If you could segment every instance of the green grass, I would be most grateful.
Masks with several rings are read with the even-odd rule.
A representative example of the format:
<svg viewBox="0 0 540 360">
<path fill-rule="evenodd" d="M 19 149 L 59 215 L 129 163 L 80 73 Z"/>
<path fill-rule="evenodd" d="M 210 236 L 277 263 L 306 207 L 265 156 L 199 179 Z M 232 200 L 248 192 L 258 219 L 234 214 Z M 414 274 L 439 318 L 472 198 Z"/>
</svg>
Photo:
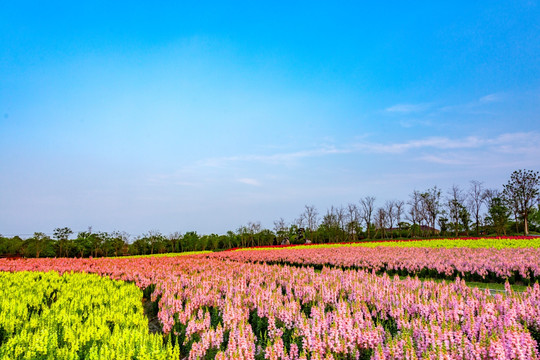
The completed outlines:
<svg viewBox="0 0 540 360">
<path fill-rule="evenodd" d="M 499 291 L 505 291 L 505 283 L 479 282 L 470 282 L 466 282 L 466 285 L 471 288 L 488 289 Z M 514 285 L 510 285 L 513 291 L 518 292 L 523 292 L 530 286 L 518 285 L 512 284 Z M 447 283 L 451 283 L 452 281 L 442 279 L 428 278 L 419 278 L 419 280 L 424 281 L 434 281 L 440 284 L 443 280 Z M 315 269 L 314 271 L 317 273 L 321 273 L 322 269 Z M 407 278 L 407 276 L 399 276 L 402 280 Z"/>
</svg>

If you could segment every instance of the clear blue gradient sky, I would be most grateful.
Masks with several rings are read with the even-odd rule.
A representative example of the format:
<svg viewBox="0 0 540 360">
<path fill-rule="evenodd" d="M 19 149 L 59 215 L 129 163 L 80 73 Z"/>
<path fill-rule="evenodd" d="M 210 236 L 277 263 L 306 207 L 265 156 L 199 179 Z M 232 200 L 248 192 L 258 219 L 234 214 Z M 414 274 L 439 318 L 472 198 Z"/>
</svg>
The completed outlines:
<svg viewBox="0 0 540 360">
<path fill-rule="evenodd" d="M 316 206 L 321 214 L 330 206 L 356 202 L 365 195 L 376 196 L 378 206 L 391 199 L 406 200 L 413 189 L 424 190 L 436 184 L 445 191 L 455 183 L 466 189 L 471 179 L 484 181 L 486 187 L 501 187 L 514 169 L 540 169 L 540 8 L 537 1 L 370 2 L 239 2 L 153 3 L 92 1 L 46 2 L 22 1 L 0 2 L 0 234 L 27 234 L 67 226 L 77 231 L 91 226 L 100 231 L 124 230 L 135 235 L 151 230 L 211 233 L 223 233 L 255 220 L 270 229 L 280 216 L 292 222 L 308 203 Z"/>
</svg>

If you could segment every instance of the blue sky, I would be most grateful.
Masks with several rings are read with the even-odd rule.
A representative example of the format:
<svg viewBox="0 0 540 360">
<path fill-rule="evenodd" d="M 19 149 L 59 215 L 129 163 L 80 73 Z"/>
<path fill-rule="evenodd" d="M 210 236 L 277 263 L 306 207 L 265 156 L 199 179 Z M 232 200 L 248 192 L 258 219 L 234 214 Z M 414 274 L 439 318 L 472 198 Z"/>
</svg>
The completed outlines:
<svg viewBox="0 0 540 360">
<path fill-rule="evenodd" d="M 501 187 L 514 169 L 540 170 L 540 3 L 520 1 L 391 2 L 296 2 L 228 2 L 137 4 L 133 2 L 0 2 L 0 234 L 50 233 L 53 228 L 66 225 L 77 231 L 91 226 L 98 231 L 124 230 L 135 235 L 151 230 L 211 233 L 223 233 L 253 220 L 267 227 L 280 216 L 291 222 L 310 203 L 323 214 L 329 206 L 356 202 L 365 195 L 376 196 L 378 206 L 391 199 L 407 199 L 410 193 L 437 185 L 446 191 L 454 183 L 466 188 L 471 179 L 483 181 L 486 187 Z"/>
</svg>

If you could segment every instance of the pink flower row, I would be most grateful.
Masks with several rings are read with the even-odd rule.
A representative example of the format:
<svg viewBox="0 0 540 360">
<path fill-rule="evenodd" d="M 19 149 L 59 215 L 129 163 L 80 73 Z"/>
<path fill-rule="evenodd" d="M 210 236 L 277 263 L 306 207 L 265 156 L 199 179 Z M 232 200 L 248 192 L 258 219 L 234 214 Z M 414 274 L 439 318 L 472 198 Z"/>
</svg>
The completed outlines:
<svg viewBox="0 0 540 360">
<path fill-rule="evenodd" d="M 338 247 L 336 248 L 306 248 L 296 249 L 292 248 L 285 251 L 265 250 L 228 252 L 214 253 L 208 256 L 221 259 L 227 259 L 244 262 L 260 262 L 283 263 L 307 265 L 328 265 L 340 267 L 351 267 L 379 271 L 404 271 L 410 274 L 415 274 L 425 270 L 429 270 L 449 276 L 472 274 L 484 278 L 488 275 L 492 275 L 500 279 L 507 279 L 517 274 L 524 279 L 532 280 L 540 275 L 540 248 L 507 248 L 503 249 L 485 248 L 419 248 L 397 247 Z"/>
</svg>

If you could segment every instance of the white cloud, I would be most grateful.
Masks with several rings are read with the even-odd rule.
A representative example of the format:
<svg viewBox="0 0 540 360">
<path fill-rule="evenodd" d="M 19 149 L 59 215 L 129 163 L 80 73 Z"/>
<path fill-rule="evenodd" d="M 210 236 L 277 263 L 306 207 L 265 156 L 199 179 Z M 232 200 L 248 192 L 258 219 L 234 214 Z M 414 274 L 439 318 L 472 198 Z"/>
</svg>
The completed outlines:
<svg viewBox="0 0 540 360">
<path fill-rule="evenodd" d="M 442 155 L 427 155 L 419 157 L 418 160 L 433 163 L 445 165 L 466 165 L 471 164 L 471 159 L 468 157 L 465 158 L 456 156 L 453 154 L 444 154 Z"/>
<path fill-rule="evenodd" d="M 148 180 L 150 184 L 158 185 L 169 184 L 185 187 L 193 187 L 201 185 L 200 181 L 188 180 L 185 175 L 177 173 L 173 174 L 155 174 L 151 176 Z"/>
<path fill-rule="evenodd" d="M 502 93 L 494 93 L 479 97 L 481 98 L 465 103 L 452 105 L 442 106 L 439 110 L 443 112 L 453 112 L 473 114 L 489 114 L 490 112 L 486 111 L 486 105 L 503 101 L 505 97 Z"/>
<path fill-rule="evenodd" d="M 362 151 L 374 153 L 403 153 L 410 150 L 426 148 L 445 149 L 452 149 L 473 148 L 481 146 L 486 141 L 476 137 L 472 136 L 461 139 L 451 139 L 444 137 L 432 137 L 424 139 L 414 140 L 402 143 L 361 143 L 356 145 L 356 148 Z"/>
<path fill-rule="evenodd" d="M 478 100 L 478 103 L 483 104 L 487 103 L 498 102 L 502 100 L 503 98 L 502 94 L 496 93 L 492 93 L 494 94 L 489 94 L 482 97 Z"/>
<path fill-rule="evenodd" d="M 327 155 L 348 153 L 352 151 L 352 149 L 340 149 L 333 147 L 321 147 L 321 148 L 306 150 L 302 150 L 294 152 L 270 154 L 268 155 L 252 155 L 254 154 L 217 158 L 210 158 L 199 162 L 199 165 L 205 167 L 222 167 L 231 162 L 258 162 L 272 164 L 279 164 L 288 163 L 305 158 L 318 157 Z"/>
<path fill-rule="evenodd" d="M 417 126 L 432 126 L 432 122 L 429 120 L 410 119 L 402 118 L 399 122 L 400 125 L 405 128 L 411 128 Z"/>
<path fill-rule="evenodd" d="M 386 112 L 403 114 L 414 113 L 422 112 L 426 110 L 430 107 L 430 103 L 421 103 L 419 104 L 397 104 L 389 107 L 385 109 Z"/>
<path fill-rule="evenodd" d="M 258 180 L 251 178 L 241 178 L 236 180 L 238 181 L 238 182 L 249 185 L 254 186 L 261 186 L 261 184 Z"/>
<path fill-rule="evenodd" d="M 417 159 L 430 162 L 451 165 L 459 165 L 468 164 L 475 161 L 481 161 L 478 154 L 483 153 L 488 153 L 503 155 L 520 155 L 540 159 L 540 132 L 526 132 L 506 133 L 493 137 L 469 136 L 460 138 L 438 137 L 431 137 L 403 142 L 391 143 L 361 141 L 341 147 L 330 146 L 311 149 L 301 150 L 294 152 L 259 155 L 251 154 L 217 158 L 211 158 L 200 161 L 194 168 L 221 169 L 228 168 L 234 163 L 258 163 L 276 165 L 289 165 L 305 159 L 346 154 L 404 154 L 414 152 Z M 250 185 L 261 185 L 257 180 L 249 178 L 242 178 L 237 181 Z M 426 155 L 421 152 L 428 152 Z"/>
</svg>

